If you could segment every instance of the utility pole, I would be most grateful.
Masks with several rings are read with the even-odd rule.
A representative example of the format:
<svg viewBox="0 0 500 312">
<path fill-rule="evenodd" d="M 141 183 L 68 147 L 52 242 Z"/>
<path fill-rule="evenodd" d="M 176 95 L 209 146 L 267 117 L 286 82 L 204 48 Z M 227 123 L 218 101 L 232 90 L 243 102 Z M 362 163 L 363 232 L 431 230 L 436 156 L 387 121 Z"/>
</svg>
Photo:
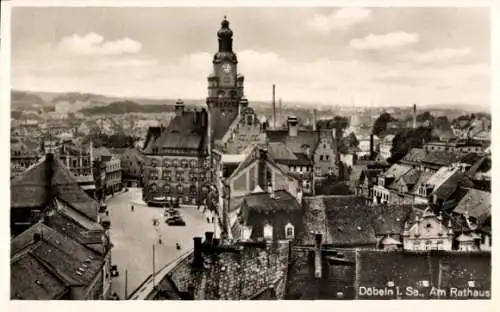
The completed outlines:
<svg viewBox="0 0 500 312">
<path fill-rule="evenodd" d="M 153 243 L 152 248 L 153 257 L 152 261 L 153 267 L 152 276 L 153 288 L 153 292 L 155 289 L 155 246 Z"/>
</svg>

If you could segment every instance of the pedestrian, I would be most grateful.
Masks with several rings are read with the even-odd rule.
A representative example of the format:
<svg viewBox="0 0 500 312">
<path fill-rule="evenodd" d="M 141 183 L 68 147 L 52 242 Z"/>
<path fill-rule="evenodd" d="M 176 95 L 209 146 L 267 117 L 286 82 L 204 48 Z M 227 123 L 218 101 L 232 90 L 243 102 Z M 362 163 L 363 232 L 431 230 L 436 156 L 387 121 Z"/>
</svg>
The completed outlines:
<svg viewBox="0 0 500 312">
<path fill-rule="evenodd" d="M 106 210 L 105 214 L 106 212 L 106 216 L 109 216 L 109 211 Z"/>
<path fill-rule="evenodd" d="M 134 212 L 134 206 L 132 204 L 131 209 L 131 211 Z"/>
<path fill-rule="evenodd" d="M 181 247 L 179 243 L 180 242 L 176 242 L 176 249 L 179 250 L 181 249 Z"/>
<path fill-rule="evenodd" d="M 210 221 L 209 217 L 205 218 L 207 219 L 207 223 L 210 223 Z"/>
</svg>

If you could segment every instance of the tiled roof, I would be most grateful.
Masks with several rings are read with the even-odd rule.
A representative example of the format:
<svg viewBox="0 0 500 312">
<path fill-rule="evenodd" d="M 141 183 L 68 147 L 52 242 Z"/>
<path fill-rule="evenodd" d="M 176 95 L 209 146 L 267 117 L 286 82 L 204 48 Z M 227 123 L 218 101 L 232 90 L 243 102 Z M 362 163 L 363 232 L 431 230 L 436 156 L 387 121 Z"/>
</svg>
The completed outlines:
<svg viewBox="0 0 500 312">
<path fill-rule="evenodd" d="M 52 197 L 58 197 L 68 203 L 81 213 L 95 221 L 97 220 L 99 204 L 88 195 L 79 187 L 70 171 L 65 167 L 59 159 L 55 158 L 51 162 L 44 158 L 41 162 L 36 165 L 22 174 L 12 179 L 11 184 L 11 208 L 41 208 L 48 204 Z M 52 180 L 49 176 L 52 170 Z"/>
<path fill-rule="evenodd" d="M 413 168 L 401 176 L 400 180 L 401 179 L 407 184 L 415 185 L 418 181 L 420 177 L 423 172 L 417 168 Z"/>
<path fill-rule="evenodd" d="M 356 196 L 317 196 L 317 197 L 304 197 L 305 216 L 304 219 L 305 226 L 304 233 L 318 232 L 324 234 L 325 244 L 332 244 L 336 246 L 362 246 L 371 245 L 375 246 L 377 240 L 377 236 L 389 234 L 398 234 L 402 232 L 405 221 L 409 220 L 415 211 L 426 207 L 426 205 L 369 205 L 364 198 Z M 312 237 L 307 237 L 303 240 L 305 244 L 312 244 L 314 240 Z"/>
<path fill-rule="evenodd" d="M 448 151 L 444 151 L 432 150 L 428 151 L 422 148 L 413 148 L 405 155 L 401 161 L 403 163 L 419 163 L 423 162 L 431 165 L 442 166 L 449 166 L 454 163 L 460 161 L 462 156 L 458 153 Z"/>
<path fill-rule="evenodd" d="M 282 142 L 270 142 L 268 145 L 268 152 L 269 156 L 276 160 L 295 160 L 299 158 Z"/>
<path fill-rule="evenodd" d="M 443 200 L 448 200 L 452 194 L 456 191 L 459 186 L 466 187 L 472 187 L 473 185 L 472 181 L 463 173 L 456 169 L 453 173 L 446 178 L 441 183 L 437 182 L 434 184 L 437 186 L 434 190 L 432 194 Z"/>
<path fill-rule="evenodd" d="M 252 227 L 252 238 L 262 237 L 262 228 L 266 222 L 273 226 L 273 237 L 276 239 L 284 239 L 284 231 L 285 225 L 289 222 L 294 225 L 296 235 L 302 231 L 302 208 L 294 197 L 286 191 L 279 190 L 275 192 L 275 198 L 271 198 L 269 193 L 265 192 L 259 193 L 252 193 L 245 196 L 238 215 L 238 222 Z M 235 227 L 235 232 L 239 228 Z"/>
<path fill-rule="evenodd" d="M 357 245 L 368 245 L 376 243 L 375 232 L 372 224 L 373 216 L 365 200 L 361 197 L 349 196 L 318 196 L 316 197 L 304 198 L 305 214 L 305 233 L 316 232 L 324 233 L 325 243 L 344 246 Z M 309 236 L 304 243 L 312 243 L 313 239 Z"/>
<path fill-rule="evenodd" d="M 455 213 L 465 215 L 463 214 L 468 214 L 468 216 L 476 218 L 480 224 L 484 222 L 487 218 L 491 216 L 491 193 L 482 191 L 475 189 L 469 189 L 465 195 L 459 202 L 455 209 L 452 211 Z"/>
<path fill-rule="evenodd" d="M 410 166 L 398 164 L 394 164 L 382 174 L 382 176 L 389 177 L 393 177 L 394 179 L 398 179 L 406 173 L 410 171 L 413 168 Z"/>
<path fill-rule="evenodd" d="M 456 136 L 451 128 L 443 129 L 434 128 L 432 131 L 432 135 L 435 136 L 439 137 L 439 139 L 444 140 L 451 140 L 456 138 Z"/>
<path fill-rule="evenodd" d="M 425 171 L 421 173 L 414 187 L 413 186 L 413 191 L 411 191 L 412 194 L 417 195 L 418 195 L 418 191 L 421 186 L 425 185 L 430 178 L 434 175 L 434 173 L 430 171 Z"/>
<path fill-rule="evenodd" d="M 393 282 L 395 286 L 402 288 L 411 287 L 419 291 L 425 299 L 432 299 L 428 290 L 432 287 L 438 287 L 443 290 L 452 287 L 460 289 L 468 288 L 468 281 L 474 281 L 476 289 L 483 290 L 491 290 L 491 253 L 451 252 L 433 252 L 435 253 L 372 250 L 358 249 L 356 253 L 356 284 L 360 286 L 369 285 L 374 288 L 383 289 L 388 286 L 388 282 Z M 390 299 L 390 297 L 364 296 L 359 298 L 370 299 Z M 405 293 L 401 291 L 402 298 L 413 299 Z M 441 299 L 459 299 L 444 295 Z M 393 291 L 393 298 L 397 298 L 397 292 Z M 429 285 L 423 285 L 423 281 L 427 281 Z"/>
<path fill-rule="evenodd" d="M 39 263 L 62 281 L 66 285 L 76 285 L 86 286 L 90 284 L 102 268 L 104 261 L 102 256 L 65 235 L 41 223 L 37 223 L 11 241 L 11 248 L 12 262 L 27 256 L 35 258 Z M 26 278 L 25 272 L 15 272 L 20 276 L 11 276 L 14 280 Z M 39 242 L 34 242 L 34 234 L 39 234 L 41 239 Z M 14 292 L 17 286 L 14 282 Z"/>
<path fill-rule="evenodd" d="M 30 299 L 49 300 L 58 299 L 68 291 L 63 281 L 57 277 L 52 273 L 33 256 L 27 253 L 26 255 L 11 262 L 10 268 L 11 274 L 10 280 L 11 286 L 11 299 Z"/>
<path fill-rule="evenodd" d="M 289 136 L 288 130 L 268 130 L 266 134 L 270 142 L 283 142 L 290 151 L 295 154 L 300 153 L 305 153 L 304 146 L 308 146 L 312 154 L 318 145 L 320 136 L 318 131 L 304 130 L 299 130 L 296 136 Z"/>
<path fill-rule="evenodd" d="M 467 173 L 472 179 L 478 173 L 482 172 L 486 172 L 491 169 L 491 155 L 486 155 L 475 162 L 472 166 L 468 171 Z"/>
<path fill-rule="evenodd" d="M 465 155 L 460 159 L 461 164 L 462 163 L 469 164 L 469 165 L 473 165 L 483 157 L 483 155 L 476 153 L 469 153 Z"/>
<path fill-rule="evenodd" d="M 94 153 L 94 157 L 99 158 L 100 158 L 104 156 L 113 156 L 113 155 L 107 148 L 103 146 L 104 147 L 94 148 L 93 153 Z"/>
<path fill-rule="evenodd" d="M 153 147 L 157 147 L 160 151 L 162 148 L 197 149 L 202 148 L 202 144 L 206 144 L 206 127 L 201 126 L 202 122 L 200 119 L 197 125 L 194 118 L 197 113 L 200 118 L 204 115 L 200 112 L 185 112 L 181 115 L 175 116 L 166 128 L 156 127 L 151 127 L 149 128 L 144 147 L 144 153 L 149 154 L 153 154 Z"/>
</svg>

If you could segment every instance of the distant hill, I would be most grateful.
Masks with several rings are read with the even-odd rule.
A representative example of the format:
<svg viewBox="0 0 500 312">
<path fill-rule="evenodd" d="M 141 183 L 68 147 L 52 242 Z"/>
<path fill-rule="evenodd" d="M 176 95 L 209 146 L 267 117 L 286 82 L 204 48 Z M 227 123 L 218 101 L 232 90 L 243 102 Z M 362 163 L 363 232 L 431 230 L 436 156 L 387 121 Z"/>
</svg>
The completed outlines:
<svg viewBox="0 0 500 312">
<path fill-rule="evenodd" d="M 144 104 L 142 105 L 132 101 L 116 101 L 118 102 L 113 102 L 105 106 L 82 108 L 80 112 L 86 115 L 100 115 L 109 114 L 114 115 L 132 113 L 158 113 L 171 112 L 175 109 L 173 105 Z"/>
<path fill-rule="evenodd" d="M 37 107 L 44 106 L 46 103 L 38 94 L 21 91 L 17 91 L 13 90 L 11 93 L 11 109 L 22 110 L 27 110 L 36 109 Z"/>
</svg>

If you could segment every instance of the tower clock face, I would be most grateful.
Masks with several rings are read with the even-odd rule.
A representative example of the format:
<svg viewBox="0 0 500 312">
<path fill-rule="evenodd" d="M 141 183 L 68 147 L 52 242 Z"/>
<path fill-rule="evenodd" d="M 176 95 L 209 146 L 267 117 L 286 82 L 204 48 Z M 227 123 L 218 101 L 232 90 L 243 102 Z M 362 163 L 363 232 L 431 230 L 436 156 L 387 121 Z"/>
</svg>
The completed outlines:
<svg viewBox="0 0 500 312">
<path fill-rule="evenodd" d="M 232 72 L 232 66 L 229 64 L 227 63 L 222 65 L 222 69 L 224 73 L 228 74 Z"/>
</svg>

